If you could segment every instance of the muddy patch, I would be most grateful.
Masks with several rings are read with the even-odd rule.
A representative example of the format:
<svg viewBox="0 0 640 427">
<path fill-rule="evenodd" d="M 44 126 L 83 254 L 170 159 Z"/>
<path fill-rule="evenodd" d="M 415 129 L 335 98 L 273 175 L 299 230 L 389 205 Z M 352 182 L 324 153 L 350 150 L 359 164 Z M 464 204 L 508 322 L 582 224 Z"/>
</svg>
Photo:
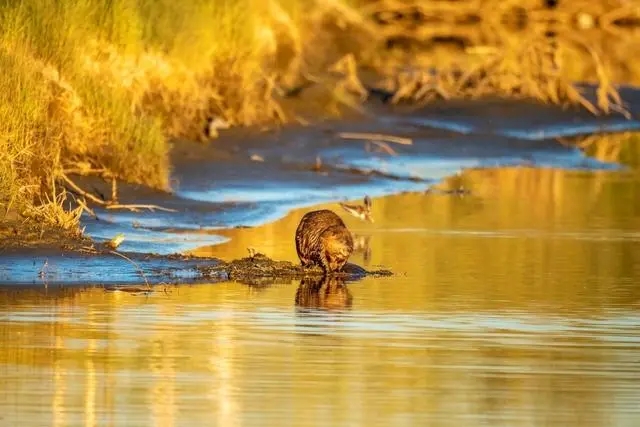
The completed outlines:
<svg viewBox="0 0 640 427">
<path fill-rule="evenodd" d="M 298 264 L 294 264 L 288 261 L 279 261 L 273 260 L 263 254 L 256 254 L 251 256 L 214 266 L 203 266 L 198 269 L 204 277 L 225 279 L 252 285 L 265 285 L 289 283 L 294 280 L 322 280 L 325 275 L 320 267 L 304 268 Z M 374 276 L 379 277 L 393 275 L 391 271 L 384 269 L 370 271 L 351 263 L 347 263 L 340 272 L 335 272 L 331 276 L 344 281 L 351 281 L 360 279 L 366 276 Z"/>
</svg>

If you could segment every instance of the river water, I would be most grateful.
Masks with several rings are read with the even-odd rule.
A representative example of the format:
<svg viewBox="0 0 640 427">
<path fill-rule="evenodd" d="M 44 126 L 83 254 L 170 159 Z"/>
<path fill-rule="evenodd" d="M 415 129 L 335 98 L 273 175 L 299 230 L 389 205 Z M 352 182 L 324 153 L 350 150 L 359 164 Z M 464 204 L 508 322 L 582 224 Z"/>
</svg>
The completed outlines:
<svg viewBox="0 0 640 427">
<path fill-rule="evenodd" d="M 374 225 L 344 217 L 359 242 L 351 261 L 369 268 L 382 266 L 397 273 L 392 277 L 368 278 L 352 283 L 284 283 L 258 286 L 230 283 L 169 286 L 148 295 L 108 292 L 100 288 L 28 289 L 0 288 L 0 426 L 47 426 L 142 425 L 169 426 L 219 425 L 314 426 L 384 426 L 395 425 L 466 426 L 640 426 L 640 238 L 639 215 L 640 183 L 635 172 L 513 168 L 470 170 L 448 181 L 451 188 L 464 187 L 470 194 L 408 193 L 374 199 Z M 194 253 L 230 259 L 245 255 L 250 246 L 276 259 L 296 260 L 292 234 L 305 207 L 264 226 L 223 231 L 229 242 L 199 249 Z"/>
</svg>

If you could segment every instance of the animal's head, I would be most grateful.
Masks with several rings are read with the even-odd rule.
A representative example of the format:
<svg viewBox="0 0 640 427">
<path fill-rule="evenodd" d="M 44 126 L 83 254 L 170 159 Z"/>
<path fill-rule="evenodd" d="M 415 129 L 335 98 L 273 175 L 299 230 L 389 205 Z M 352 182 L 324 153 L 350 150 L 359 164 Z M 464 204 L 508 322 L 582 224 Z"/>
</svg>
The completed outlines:
<svg viewBox="0 0 640 427">
<path fill-rule="evenodd" d="M 372 202 L 369 196 L 364 196 L 364 205 L 352 205 L 341 203 L 340 204 L 344 210 L 345 210 L 353 216 L 362 220 L 368 221 L 372 223 L 374 222 L 371 211 Z"/>
<path fill-rule="evenodd" d="M 347 261 L 353 250 L 353 242 L 348 230 L 343 227 L 330 227 L 324 231 L 321 237 L 322 241 L 322 257 L 326 268 L 329 272 L 340 271 Z"/>
</svg>

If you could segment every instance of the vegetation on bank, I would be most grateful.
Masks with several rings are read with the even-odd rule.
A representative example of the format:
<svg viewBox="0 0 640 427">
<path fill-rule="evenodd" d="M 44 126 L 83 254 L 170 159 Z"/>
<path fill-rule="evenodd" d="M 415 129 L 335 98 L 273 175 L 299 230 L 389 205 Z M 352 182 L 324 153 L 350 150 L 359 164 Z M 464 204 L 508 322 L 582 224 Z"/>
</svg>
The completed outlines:
<svg viewBox="0 0 640 427">
<path fill-rule="evenodd" d="M 49 222 L 50 215 L 43 212 L 46 206 L 56 211 L 66 196 L 62 184 L 70 173 L 93 174 L 140 183 L 161 189 L 169 188 L 168 137 L 202 137 L 209 122 L 216 118 L 232 125 L 254 125 L 286 121 L 284 110 L 275 100 L 278 87 L 294 86 L 301 69 L 303 39 L 312 40 L 321 32 L 313 28 L 338 15 L 343 7 L 340 3 L 310 7 L 308 2 L 293 0 L 276 1 L 242 0 L 237 1 L 203 0 L 184 2 L 140 0 L 89 0 L 71 1 L 26 0 L 0 5 L 0 115 L 0 206 L 3 211 L 16 210 L 22 215 Z M 305 58 L 309 64 L 324 66 L 322 54 L 313 52 Z M 61 226 L 74 222 L 62 220 L 56 223 Z M 304 25 L 299 21 L 304 7 Z"/>
<path fill-rule="evenodd" d="M 315 88 L 312 94 L 327 114 L 335 111 L 337 105 L 356 106 L 368 96 L 358 74 L 365 68 L 377 76 L 370 84 L 395 92 L 392 101 L 426 102 L 434 98 L 473 97 L 492 95 L 528 97 L 556 104 L 579 104 L 596 113 L 622 109 L 622 103 L 608 77 L 606 58 L 589 44 L 574 40 L 569 44 L 536 30 L 530 37 L 502 37 L 503 46 L 478 52 L 483 46 L 466 46 L 463 61 L 455 54 L 444 60 L 441 54 L 416 55 L 415 46 L 396 48 L 398 35 L 423 43 L 424 34 L 403 22 L 381 22 L 379 6 L 385 4 L 401 8 L 418 7 L 422 15 L 411 14 L 417 21 L 456 16 L 456 12 L 431 11 L 425 6 L 444 2 L 389 2 L 325 0 L 196 0 L 184 3 L 165 0 L 59 0 L 26 0 L 0 5 L 0 222 L 5 212 L 12 211 L 45 224 L 74 229 L 83 207 L 71 210 L 71 197 L 65 189 L 70 174 L 96 174 L 108 179 L 120 179 L 162 189 L 169 189 L 168 138 L 203 138 L 215 133 L 210 124 L 220 122 L 232 125 L 264 125 L 304 119 L 288 100 L 302 88 Z M 583 61 L 601 85 L 598 102 L 593 104 L 582 97 L 572 84 L 573 68 L 562 65 L 563 46 L 581 46 Z M 455 33 L 462 24 L 448 18 L 448 28 Z"/>
</svg>

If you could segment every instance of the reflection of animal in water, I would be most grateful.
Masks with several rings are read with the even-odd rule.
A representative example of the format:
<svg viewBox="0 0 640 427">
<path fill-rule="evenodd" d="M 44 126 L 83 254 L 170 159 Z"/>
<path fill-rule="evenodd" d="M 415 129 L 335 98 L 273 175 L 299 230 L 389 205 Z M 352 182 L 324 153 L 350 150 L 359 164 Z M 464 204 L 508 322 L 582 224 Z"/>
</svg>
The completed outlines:
<svg viewBox="0 0 640 427">
<path fill-rule="evenodd" d="M 295 296 L 295 303 L 298 307 L 330 310 L 350 308 L 352 305 L 352 296 L 343 279 L 333 276 L 326 275 L 321 278 L 308 278 L 302 279 Z"/>
<path fill-rule="evenodd" d="M 368 264 L 371 258 L 370 235 L 357 235 L 353 234 L 354 248 L 354 253 L 363 252 L 363 258 L 366 264 Z"/>
<path fill-rule="evenodd" d="M 324 209 L 310 212 L 303 216 L 297 228 L 295 237 L 297 254 L 304 267 L 315 265 L 321 266 L 326 273 L 340 271 L 353 251 L 354 247 L 353 236 L 339 216 L 330 210 Z M 371 200 L 365 196 L 365 206 L 342 205 L 351 214 L 360 218 L 370 218 Z"/>
<path fill-rule="evenodd" d="M 326 273 L 341 270 L 353 251 L 353 239 L 351 234 L 340 217 L 330 210 L 317 210 L 305 214 L 298 225 L 295 238 L 297 254 L 303 266 L 307 267 L 315 264 L 321 266 Z"/>
</svg>

